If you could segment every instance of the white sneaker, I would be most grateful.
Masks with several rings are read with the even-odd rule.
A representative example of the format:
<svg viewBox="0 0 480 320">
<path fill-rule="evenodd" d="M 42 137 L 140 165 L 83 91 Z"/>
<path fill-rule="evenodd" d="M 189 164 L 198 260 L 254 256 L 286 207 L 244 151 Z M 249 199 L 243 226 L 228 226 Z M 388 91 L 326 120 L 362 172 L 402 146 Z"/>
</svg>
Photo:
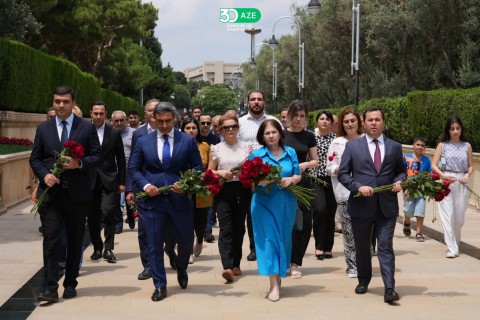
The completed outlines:
<svg viewBox="0 0 480 320">
<path fill-rule="evenodd" d="M 193 255 L 194 254 L 190 255 L 189 262 L 189 264 L 193 264 L 194 263 L 193 259 Z"/>
<path fill-rule="evenodd" d="M 355 272 L 348 272 L 347 275 L 348 278 L 357 278 L 357 273 Z"/>
<path fill-rule="evenodd" d="M 449 252 L 449 250 L 446 254 L 446 258 L 455 258 L 456 257 L 455 253 Z"/>
</svg>

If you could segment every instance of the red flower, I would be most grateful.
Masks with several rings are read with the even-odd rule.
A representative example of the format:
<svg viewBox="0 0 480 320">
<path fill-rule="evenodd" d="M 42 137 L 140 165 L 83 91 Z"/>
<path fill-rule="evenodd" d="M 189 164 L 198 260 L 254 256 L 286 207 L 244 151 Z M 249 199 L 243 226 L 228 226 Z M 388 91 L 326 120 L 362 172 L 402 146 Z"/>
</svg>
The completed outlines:
<svg viewBox="0 0 480 320">
<path fill-rule="evenodd" d="M 432 178 L 432 180 L 433 180 L 435 181 L 440 179 L 440 175 L 436 172 L 431 172 L 430 174 Z"/>
<path fill-rule="evenodd" d="M 438 191 L 434 197 L 435 201 L 439 202 L 443 200 L 444 196 L 444 194 L 440 192 L 439 194 Z"/>
<path fill-rule="evenodd" d="M 261 166 L 261 170 L 262 174 L 266 174 L 270 173 L 271 170 L 271 166 L 268 164 L 262 164 Z"/>
<path fill-rule="evenodd" d="M 72 150 L 73 148 L 76 144 L 76 142 L 71 140 L 68 140 L 64 143 L 64 147 L 68 150 Z"/>
<path fill-rule="evenodd" d="M 333 161 L 334 159 L 334 157 L 333 156 L 329 156 L 328 159 L 329 161 Z"/>
<path fill-rule="evenodd" d="M 444 197 L 448 196 L 450 194 L 451 190 L 448 188 L 446 189 L 444 189 L 443 193 Z"/>
<path fill-rule="evenodd" d="M 79 145 L 76 145 L 72 151 L 72 156 L 75 158 L 79 159 L 83 157 L 84 155 L 84 149 L 82 145 L 78 144 Z"/>
<path fill-rule="evenodd" d="M 255 166 L 261 166 L 263 163 L 263 159 L 262 161 L 261 157 L 254 157 L 252 161 L 252 164 Z"/>
<path fill-rule="evenodd" d="M 447 179 L 446 179 L 442 181 L 442 184 L 444 188 L 448 188 L 451 183 L 451 180 Z"/>
</svg>

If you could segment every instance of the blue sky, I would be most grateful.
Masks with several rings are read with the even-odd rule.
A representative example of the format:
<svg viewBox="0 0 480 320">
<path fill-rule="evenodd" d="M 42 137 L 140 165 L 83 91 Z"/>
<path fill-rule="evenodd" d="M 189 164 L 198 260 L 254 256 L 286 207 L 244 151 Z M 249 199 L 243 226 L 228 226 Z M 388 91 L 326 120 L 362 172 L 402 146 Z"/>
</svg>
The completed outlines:
<svg viewBox="0 0 480 320">
<path fill-rule="evenodd" d="M 256 36 L 256 44 L 271 37 L 275 21 L 282 16 L 291 15 L 291 7 L 292 3 L 303 6 L 308 5 L 309 0 L 175 0 L 143 0 L 143 2 L 150 2 L 159 10 L 159 14 L 155 34 L 163 48 L 162 61 L 165 66 L 168 62 L 177 71 L 183 72 L 184 68 L 198 66 L 204 61 L 223 61 L 227 63 L 240 63 L 250 57 L 250 36 L 242 31 L 229 31 L 226 24 L 220 22 L 220 8 L 257 8 L 262 14 L 260 21 L 251 26 L 262 29 L 261 33 Z M 290 19 L 282 19 L 276 24 L 275 33 L 277 39 L 286 34 L 295 33 L 292 29 L 293 23 Z M 256 50 L 262 49 L 260 45 Z"/>
</svg>

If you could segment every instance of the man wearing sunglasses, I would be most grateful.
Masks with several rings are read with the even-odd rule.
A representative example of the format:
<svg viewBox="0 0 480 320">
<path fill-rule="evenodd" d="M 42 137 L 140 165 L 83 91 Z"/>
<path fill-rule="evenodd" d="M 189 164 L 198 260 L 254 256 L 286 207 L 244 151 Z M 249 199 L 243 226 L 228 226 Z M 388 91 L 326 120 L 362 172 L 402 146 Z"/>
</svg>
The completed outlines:
<svg viewBox="0 0 480 320">
<path fill-rule="evenodd" d="M 220 138 L 212 132 L 211 128 L 212 126 L 212 119 L 211 115 L 207 114 L 201 114 L 199 117 L 200 131 L 201 137 L 204 142 L 205 142 L 209 145 L 214 145 L 220 142 Z"/>
</svg>

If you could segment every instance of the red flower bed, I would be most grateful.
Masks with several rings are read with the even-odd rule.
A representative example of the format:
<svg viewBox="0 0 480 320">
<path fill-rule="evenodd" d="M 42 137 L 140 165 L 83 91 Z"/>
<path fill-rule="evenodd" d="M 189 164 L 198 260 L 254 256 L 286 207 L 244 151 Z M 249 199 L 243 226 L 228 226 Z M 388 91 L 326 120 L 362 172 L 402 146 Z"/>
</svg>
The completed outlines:
<svg viewBox="0 0 480 320">
<path fill-rule="evenodd" d="M 0 137 L 0 144 L 12 145 L 29 146 L 33 144 L 33 143 L 30 139 L 26 138 L 15 138 L 3 137 L 4 136 Z"/>
</svg>

